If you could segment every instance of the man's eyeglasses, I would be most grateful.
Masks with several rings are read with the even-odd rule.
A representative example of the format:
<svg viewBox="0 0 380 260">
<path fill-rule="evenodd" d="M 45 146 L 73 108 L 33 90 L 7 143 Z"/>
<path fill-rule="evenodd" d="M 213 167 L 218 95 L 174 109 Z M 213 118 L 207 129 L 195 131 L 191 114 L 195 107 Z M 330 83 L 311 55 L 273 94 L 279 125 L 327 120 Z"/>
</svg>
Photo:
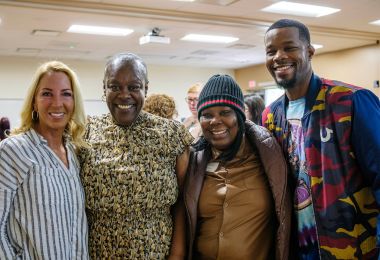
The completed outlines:
<svg viewBox="0 0 380 260">
<path fill-rule="evenodd" d="M 197 98 L 186 98 L 188 97 L 185 98 L 186 102 L 191 103 L 192 102 L 196 103 L 200 100 Z"/>
</svg>

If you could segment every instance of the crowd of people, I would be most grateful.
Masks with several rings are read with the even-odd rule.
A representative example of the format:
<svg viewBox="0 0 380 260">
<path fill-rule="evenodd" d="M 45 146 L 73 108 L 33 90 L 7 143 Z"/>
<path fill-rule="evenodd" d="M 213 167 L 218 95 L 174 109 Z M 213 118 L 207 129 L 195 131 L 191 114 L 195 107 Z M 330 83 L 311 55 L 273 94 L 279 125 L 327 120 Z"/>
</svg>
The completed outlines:
<svg viewBox="0 0 380 260">
<path fill-rule="evenodd" d="M 265 108 L 264 100 L 258 95 L 244 95 L 239 85 L 230 75 L 212 75 L 205 84 L 198 83 L 189 87 L 186 99 L 190 113 L 189 117 L 178 120 L 174 98 L 164 94 L 149 94 L 148 68 L 141 58 L 131 53 L 119 53 L 110 58 L 105 66 L 102 92 L 109 111 L 103 115 L 86 117 L 77 77 L 74 71 L 60 61 L 47 61 L 37 69 L 23 104 L 20 127 L 10 130 L 9 120 L 3 116 L 0 121 L 0 259 L 293 259 L 378 259 L 380 242 L 380 159 L 380 137 L 377 133 L 380 123 L 380 99 L 367 89 L 318 76 L 312 69 L 311 62 L 314 52 L 308 28 L 297 20 L 282 19 L 272 24 L 265 33 L 266 67 L 278 86 L 285 90 L 285 94 Z"/>
</svg>

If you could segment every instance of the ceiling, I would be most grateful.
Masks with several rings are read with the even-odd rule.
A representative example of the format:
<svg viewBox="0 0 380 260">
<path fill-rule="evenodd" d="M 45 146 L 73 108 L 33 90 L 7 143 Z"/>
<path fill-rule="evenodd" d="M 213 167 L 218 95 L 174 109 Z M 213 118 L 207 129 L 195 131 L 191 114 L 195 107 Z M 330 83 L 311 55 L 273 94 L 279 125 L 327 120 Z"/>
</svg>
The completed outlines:
<svg viewBox="0 0 380 260">
<path fill-rule="evenodd" d="M 313 43 L 321 44 L 325 47 L 317 50 L 317 54 L 321 53 L 374 44 L 380 40 L 380 26 L 368 25 L 369 22 L 380 19 L 380 0 L 303 0 L 298 2 L 323 5 L 341 9 L 338 13 L 318 18 L 309 18 L 265 13 L 259 10 L 277 1 L 273 0 L 200 0 L 192 3 L 167 0 L 66 0 L 61 1 L 49 0 L 30 0 L 22 1 L 14 0 L 4 1 L 0 0 L 0 56 L 22 56 L 57 59 L 104 60 L 115 53 L 129 51 L 140 55 L 147 63 L 178 66 L 191 66 L 235 69 L 263 63 L 265 58 L 263 39 L 265 31 L 272 22 L 282 18 L 291 18 L 299 20 L 308 25 L 311 31 Z M 66 32 L 71 24 L 77 24 L 131 28 L 135 32 L 125 37 L 102 36 L 70 33 Z M 238 37 L 239 41 L 227 44 L 185 42 L 180 40 L 187 33 L 210 34 Z M 153 27 L 161 28 L 161 34 L 171 38 L 171 44 L 151 43 L 139 46 L 139 38 L 149 33 Z M 39 36 L 31 34 L 35 30 L 47 30 L 58 31 L 58 36 Z"/>
</svg>

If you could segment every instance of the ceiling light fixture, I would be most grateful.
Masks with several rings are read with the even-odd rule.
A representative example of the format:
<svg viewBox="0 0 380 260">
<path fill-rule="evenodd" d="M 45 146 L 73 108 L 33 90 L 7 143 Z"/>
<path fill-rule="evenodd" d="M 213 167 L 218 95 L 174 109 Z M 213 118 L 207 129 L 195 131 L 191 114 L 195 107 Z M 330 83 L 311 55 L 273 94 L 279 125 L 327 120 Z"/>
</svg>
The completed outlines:
<svg viewBox="0 0 380 260">
<path fill-rule="evenodd" d="M 234 42 L 239 40 L 239 38 L 234 37 L 220 36 L 212 35 L 194 34 L 188 34 L 182 38 L 181 39 L 181 40 L 188 41 L 202 42 L 211 43 L 229 43 Z"/>
<path fill-rule="evenodd" d="M 37 54 L 41 52 L 41 49 L 35 48 L 17 48 L 16 51 L 17 53 L 28 54 Z"/>
<path fill-rule="evenodd" d="M 149 43 L 157 43 L 166 44 L 170 44 L 170 39 L 171 38 L 160 35 L 161 29 L 157 28 L 159 27 L 154 27 L 151 32 L 144 36 L 140 37 L 139 42 L 140 46 L 141 45 Z"/>
<path fill-rule="evenodd" d="M 113 36 L 126 36 L 132 33 L 133 31 L 132 29 L 124 28 L 107 27 L 97 26 L 77 25 L 71 25 L 67 32 L 75 33 L 88 34 L 102 35 Z"/>
<path fill-rule="evenodd" d="M 280 1 L 262 9 L 261 10 L 261 11 L 273 13 L 285 14 L 298 16 L 315 17 L 319 17 L 332 14 L 340 11 L 340 9 L 337 9 L 323 6 L 304 4 L 292 2 L 282 1 Z"/>
<path fill-rule="evenodd" d="M 54 37 L 59 36 L 61 32 L 59 31 L 47 30 L 43 30 L 35 29 L 37 30 L 33 30 L 31 34 L 37 36 L 47 36 Z"/>
<path fill-rule="evenodd" d="M 380 26 L 380 19 L 378 20 L 376 20 L 369 23 L 369 24 L 374 25 Z"/>
</svg>

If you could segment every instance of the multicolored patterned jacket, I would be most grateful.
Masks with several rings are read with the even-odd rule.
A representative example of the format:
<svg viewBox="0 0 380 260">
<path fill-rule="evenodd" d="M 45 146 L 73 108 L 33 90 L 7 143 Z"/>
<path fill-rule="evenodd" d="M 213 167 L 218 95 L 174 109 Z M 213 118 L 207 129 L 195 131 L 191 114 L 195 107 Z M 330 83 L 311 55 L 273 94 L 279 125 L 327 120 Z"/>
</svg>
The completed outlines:
<svg viewBox="0 0 380 260">
<path fill-rule="evenodd" d="M 377 259 L 378 254 L 377 241 L 379 241 L 380 228 L 376 232 L 379 215 L 380 190 L 380 103 L 378 98 L 368 90 L 336 81 L 321 79 L 317 76 L 313 75 L 309 85 L 306 101 L 304 116 L 301 120 L 305 138 L 305 147 L 307 163 L 313 201 L 321 259 Z M 285 94 L 263 111 L 263 125 L 273 133 L 280 144 L 286 157 L 288 156 L 287 150 L 289 131 L 285 110 L 288 100 Z"/>
</svg>

